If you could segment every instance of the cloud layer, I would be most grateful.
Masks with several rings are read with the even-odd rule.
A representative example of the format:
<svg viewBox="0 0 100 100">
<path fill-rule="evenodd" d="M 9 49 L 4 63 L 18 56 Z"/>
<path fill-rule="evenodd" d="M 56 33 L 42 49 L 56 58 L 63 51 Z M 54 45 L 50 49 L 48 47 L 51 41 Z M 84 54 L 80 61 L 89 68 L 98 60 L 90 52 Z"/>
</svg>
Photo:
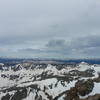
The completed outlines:
<svg viewBox="0 0 100 100">
<path fill-rule="evenodd" d="M 5 56 L 24 57 L 28 57 L 57 58 L 72 58 L 95 57 L 99 57 L 100 43 L 100 15 L 99 11 L 100 7 L 100 2 L 97 0 L 76 0 L 78 1 L 70 0 L 37 0 L 39 1 L 31 0 L 14 0 L 16 1 L 11 0 L 7 1 L 0 1 L 0 56 Z"/>
</svg>

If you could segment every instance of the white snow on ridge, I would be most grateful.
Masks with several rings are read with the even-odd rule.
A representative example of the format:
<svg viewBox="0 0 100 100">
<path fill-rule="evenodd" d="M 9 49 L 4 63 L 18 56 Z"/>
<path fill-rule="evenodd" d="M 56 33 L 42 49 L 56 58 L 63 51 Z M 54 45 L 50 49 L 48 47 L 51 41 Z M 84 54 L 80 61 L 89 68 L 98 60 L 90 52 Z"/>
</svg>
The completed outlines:
<svg viewBox="0 0 100 100">
<path fill-rule="evenodd" d="M 92 73 L 96 76 L 92 77 L 82 77 L 79 79 L 85 79 L 94 78 L 98 77 L 98 72 L 100 72 L 100 65 L 96 66 L 87 64 L 88 63 L 83 62 L 81 63 L 75 67 L 70 67 L 72 66 L 65 67 L 60 70 L 57 69 L 56 66 L 53 66 L 49 64 L 48 65 L 46 68 L 39 68 L 39 66 L 35 67 L 37 68 L 32 69 L 28 69 L 22 68 L 22 65 L 18 71 L 14 71 L 10 69 L 7 71 L 0 71 L 0 88 L 5 87 L 11 87 L 15 85 L 18 87 L 24 87 L 24 86 L 26 87 L 30 85 L 34 85 L 37 84 L 40 89 L 41 90 L 37 93 L 40 95 L 41 95 L 44 100 L 48 100 L 48 99 L 44 92 L 42 91 L 44 91 L 44 87 L 46 87 L 45 91 L 54 98 L 60 94 L 61 93 L 65 91 L 70 89 L 70 88 L 75 86 L 75 84 L 77 81 L 78 80 L 74 80 L 69 83 L 65 82 L 64 83 L 64 87 L 61 83 L 61 79 L 59 82 L 56 77 L 54 78 L 43 79 L 41 78 L 41 74 L 46 72 L 47 75 L 64 76 L 65 73 L 69 73 L 68 72 L 73 70 L 84 71 L 88 69 L 93 69 L 94 71 L 94 73 Z M 100 93 L 100 83 L 95 83 L 93 91 L 88 95 L 87 96 L 93 95 L 97 93 Z M 36 93 L 33 90 L 27 97 L 26 99 L 22 99 L 25 100 L 35 100 Z M 12 80 L 9 79 L 10 75 L 18 75 L 19 77 L 19 78 Z M 4 77 L 6 78 L 1 77 L 2 74 L 6 75 L 8 77 Z M 64 95 L 63 97 L 62 95 L 62 97 L 57 100 L 63 100 Z M 77 76 L 73 76 L 73 78 L 76 77 L 77 79 Z M 0 94 L 0 96 L 1 96 L 5 94 Z M 85 96 L 86 97 L 81 97 L 83 98 L 87 97 Z M 33 79 L 37 78 L 36 79 L 36 80 Z M 41 79 L 41 81 L 38 80 Z M 52 86 L 52 88 L 49 87 Z M 19 66 L 18 64 L 17 67 Z"/>
<path fill-rule="evenodd" d="M 94 86 L 93 91 L 88 95 L 91 95 L 100 94 L 100 83 L 94 83 Z"/>
<path fill-rule="evenodd" d="M 55 87 L 55 85 L 57 83 L 57 79 L 56 78 L 52 78 L 52 79 L 46 79 L 46 80 L 42 80 L 42 81 L 30 82 L 31 83 L 19 84 L 18 87 L 27 86 L 32 84 L 37 84 L 41 90 L 42 92 L 44 90 L 44 85 L 46 87 L 46 90 L 45 90 L 48 94 L 53 96 L 53 98 L 59 95 L 60 93 L 62 93 L 63 91 L 69 90 L 70 88 L 75 86 L 76 81 L 73 81 L 69 83 L 65 82 L 65 86 L 61 85 L 61 82 L 59 81 L 56 87 Z M 52 85 L 52 89 L 50 89 L 49 85 Z M 66 87 L 65 87 L 66 86 Z"/>
<path fill-rule="evenodd" d="M 88 64 L 84 62 L 81 62 L 77 67 L 79 71 L 84 71 L 88 69 L 91 69 L 91 66 Z"/>
</svg>

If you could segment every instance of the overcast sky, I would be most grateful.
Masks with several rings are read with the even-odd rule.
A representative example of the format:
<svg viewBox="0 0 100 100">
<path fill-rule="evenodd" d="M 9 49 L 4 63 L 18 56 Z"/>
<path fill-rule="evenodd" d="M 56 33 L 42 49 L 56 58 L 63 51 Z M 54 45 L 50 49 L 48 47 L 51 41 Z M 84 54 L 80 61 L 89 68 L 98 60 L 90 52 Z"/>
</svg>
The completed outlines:
<svg viewBox="0 0 100 100">
<path fill-rule="evenodd" d="M 61 59 L 70 58 L 90 58 L 94 57 L 96 58 L 100 57 L 100 0 L 0 0 L 0 56 L 16 57 L 20 57 L 47 58 L 63 58 Z"/>
</svg>

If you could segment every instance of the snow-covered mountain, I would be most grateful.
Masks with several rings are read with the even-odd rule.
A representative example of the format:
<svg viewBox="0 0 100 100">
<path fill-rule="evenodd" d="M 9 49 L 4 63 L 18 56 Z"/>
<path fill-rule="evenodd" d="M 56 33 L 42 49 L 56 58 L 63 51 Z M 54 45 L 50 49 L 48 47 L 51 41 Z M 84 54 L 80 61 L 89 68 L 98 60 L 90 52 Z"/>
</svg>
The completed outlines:
<svg viewBox="0 0 100 100">
<path fill-rule="evenodd" d="M 5 64 L 1 63 L 0 64 L 0 100 L 100 100 L 100 65 L 94 64 L 95 65 L 90 65 L 84 62 L 82 62 L 79 64 L 75 64 L 70 65 L 64 64 L 41 64 L 35 64 L 31 62 L 26 62 L 11 66 L 13 65 L 6 66 Z M 98 98 L 96 99 L 90 99 L 92 98 Z"/>
</svg>

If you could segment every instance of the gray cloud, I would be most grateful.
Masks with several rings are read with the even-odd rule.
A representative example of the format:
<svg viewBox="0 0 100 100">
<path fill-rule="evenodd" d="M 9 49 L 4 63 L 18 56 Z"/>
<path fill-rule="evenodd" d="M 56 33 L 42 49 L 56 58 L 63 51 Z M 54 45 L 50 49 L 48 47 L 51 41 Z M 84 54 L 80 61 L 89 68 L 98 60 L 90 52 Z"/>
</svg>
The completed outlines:
<svg viewBox="0 0 100 100">
<path fill-rule="evenodd" d="M 24 49 L 20 50 L 25 53 L 25 52 L 28 53 L 34 54 L 35 53 L 36 55 L 39 54 L 42 56 L 42 54 L 46 54 L 46 57 L 48 54 L 48 56 L 52 55 L 56 55 L 57 58 L 57 55 L 61 56 L 65 58 L 78 57 L 78 56 L 81 57 L 99 57 L 99 54 L 98 56 L 100 49 L 100 35 L 92 35 L 90 36 L 81 37 L 77 38 L 73 38 L 70 42 L 68 42 L 64 40 L 59 39 L 51 40 L 46 44 L 44 48 L 40 49 L 31 49 L 33 48 Z"/>
<path fill-rule="evenodd" d="M 0 49 L 0 56 L 11 55 L 17 56 L 15 55 L 21 56 L 30 56 L 34 55 L 38 57 L 39 56 L 43 57 L 47 56 L 56 57 L 60 57 L 62 56 L 67 57 L 72 56 L 70 57 L 83 56 L 91 56 L 91 53 L 94 57 L 93 52 L 98 49 L 99 49 L 99 45 L 100 41 L 99 42 L 100 28 L 100 15 L 99 11 L 100 7 L 100 2 L 97 0 L 76 0 L 78 1 L 70 0 L 41 0 L 37 1 L 33 0 L 18 0 L 12 1 L 14 0 L 10 0 L 8 1 L 0 1 L 0 48 L 5 51 L 2 51 L 2 53 Z M 27 55 L 25 53 L 27 50 Z"/>
</svg>

